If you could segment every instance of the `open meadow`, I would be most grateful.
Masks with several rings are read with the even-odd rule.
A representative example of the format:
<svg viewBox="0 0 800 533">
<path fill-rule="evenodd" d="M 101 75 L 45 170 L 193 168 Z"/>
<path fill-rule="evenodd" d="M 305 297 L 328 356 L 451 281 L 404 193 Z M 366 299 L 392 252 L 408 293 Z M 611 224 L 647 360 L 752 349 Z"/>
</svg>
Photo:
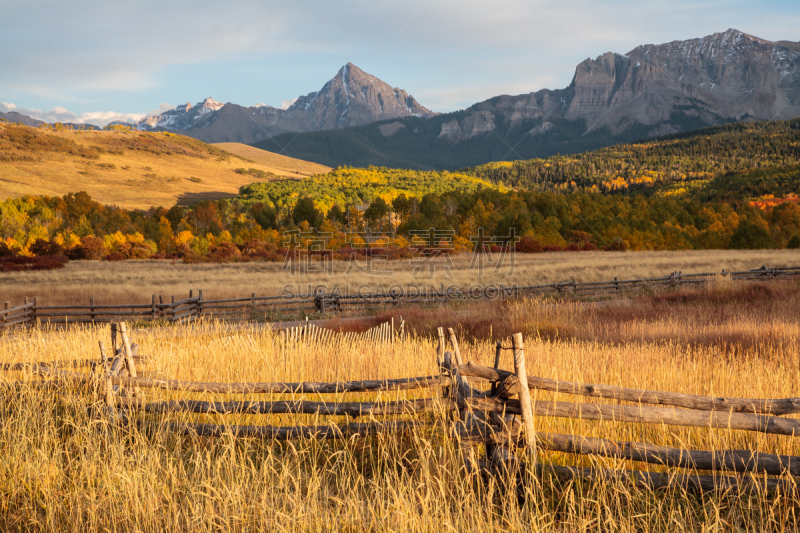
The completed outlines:
<svg viewBox="0 0 800 533">
<path fill-rule="evenodd" d="M 160 206 L 189 205 L 203 200 L 229 198 L 237 195 L 241 186 L 279 176 L 299 179 L 315 173 L 324 173 L 331 169 L 324 166 L 270 153 L 245 146 L 246 157 L 241 155 L 243 144 L 225 143 L 233 152 L 186 137 L 169 133 L 149 133 L 134 131 L 109 131 L 40 129 L 0 123 L 0 200 L 28 195 L 59 196 L 80 191 L 87 191 L 96 201 L 129 209 L 147 209 Z M 237 168 L 251 172 L 236 172 Z"/>
<path fill-rule="evenodd" d="M 432 279 L 425 271 L 414 277 L 414 267 L 408 259 L 388 262 L 375 259 L 374 269 L 393 272 L 391 277 L 374 276 L 354 270 L 348 274 L 348 261 L 333 261 L 331 277 L 319 272 L 295 277 L 278 262 L 186 263 L 179 261 L 72 261 L 60 270 L 8 273 L 0 273 L 0 299 L 17 304 L 26 298 L 38 297 L 41 304 L 87 303 L 92 296 L 98 304 L 133 303 L 149 303 L 152 294 L 183 298 L 192 290 L 203 290 L 205 299 L 281 294 L 285 285 L 293 285 L 295 292 L 308 292 L 308 285 L 349 286 L 353 292 L 361 285 L 376 286 L 441 284 L 467 286 L 475 284 L 531 285 L 573 280 L 583 282 L 663 276 L 679 270 L 685 273 L 732 271 L 768 267 L 800 266 L 800 250 L 768 250 L 736 251 L 714 250 L 709 251 L 653 252 L 601 252 L 516 254 L 514 270 L 509 276 L 510 259 L 505 264 L 505 269 L 497 275 L 488 267 L 482 277 L 476 268 L 470 268 L 472 257 L 469 253 L 453 255 L 452 277 L 438 269 Z"/>
<path fill-rule="evenodd" d="M 499 480 L 466 468 L 457 440 L 448 437 L 446 408 L 424 415 L 425 428 L 329 441 L 302 439 L 290 442 L 225 434 L 213 437 L 174 434 L 173 423 L 305 425 L 381 421 L 393 417 L 381 414 L 362 417 L 306 415 L 198 414 L 130 411 L 128 424 L 109 426 L 101 409 L 102 393 L 69 394 L 71 387 L 58 379 L 37 377 L 28 369 L 2 373 L 4 399 L 0 404 L 0 523 L 4 530 L 159 531 L 499 531 L 797 531 L 800 500 L 791 474 L 779 477 L 792 488 L 740 494 L 723 490 L 697 495 L 677 483 L 658 490 L 633 485 L 629 478 L 577 480 L 541 473 L 523 483 L 521 500 Z M 796 281 L 733 284 L 719 279 L 706 288 L 642 297 L 615 305 L 540 299 L 485 304 L 472 320 L 491 320 L 493 335 L 469 333 L 470 318 L 456 331 L 463 360 L 493 367 L 496 341 L 509 345 L 508 333 L 523 332 L 528 376 L 729 398 L 792 398 L 800 396 L 800 284 Z M 382 343 L 335 330 L 324 336 L 293 340 L 270 328 L 202 321 L 187 326 L 135 329 L 130 335 L 147 361 L 138 368 L 145 377 L 222 383 L 367 380 L 438 375 L 435 326 L 449 324 L 445 311 L 427 310 L 409 314 L 409 336 Z M 535 432 L 585 436 L 697 450 L 743 450 L 800 456 L 797 437 L 731 429 L 572 419 L 535 416 Z M 98 359 L 98 340 L 108 340 L 109 327 L 77 327 L 67 330 L 32 329 L 0 339 L 0 360 L 7 363 Z M 621 459 L 547 451 L 544 443 L 536 461 L 543 467 L 562 465 L 665 473 L 672 480 L 682 469 Z M 231 400 L 243 396 L 143 388 L 148 400 Z M 381 401 L 441 396 L 434 388 L 348 395 L 346 400 Z M 533 405 L 553 400 L 602 404 L 608 401 L 532 389 Z M 681 261 L 655 255 L 629 267 L 636 276 Z M 247 400 L 323 400 L 323 394 L 245 394 Z M 514 369 L 511 351 L 503 351 L 499 368 Z M 738 479 L 758 483 L 762 474 L 740 474 Z M 325 403 L 344 401 L 344 394 L 324 395 Z M 687 265 L 708 266 L 701 258 L 683 258 Z M 710 474 L 690 467 L 690 474 Z M 45 390 L 40 382 L 57 385 Z"/>
</svg>

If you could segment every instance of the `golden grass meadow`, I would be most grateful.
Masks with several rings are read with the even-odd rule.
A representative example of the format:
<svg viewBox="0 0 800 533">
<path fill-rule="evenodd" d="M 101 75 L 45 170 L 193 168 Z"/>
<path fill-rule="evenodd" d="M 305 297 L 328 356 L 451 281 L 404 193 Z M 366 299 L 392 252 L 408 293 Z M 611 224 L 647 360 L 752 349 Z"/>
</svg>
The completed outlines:
<svg viewBox="0 0 800 533">
<path fill-rule="evenodd" d="M 0 144 L 4 136 L 8 138 L 4 153 L 9 159 L 0 166 L 0 199 L 34 195 L 61 196 L 71 192 L 86 191 L 96 201 L 129 209 L 148 209 L 154 206 L 171 207 L 176 204 L 187 205 L 203 200 L 227 198 L 237 195 L 240 187 L 260 180 L 252 175 L 234 172 L 238 168 L 254 169 L 282 177 L 299 179 L 310 175 L 330 171 L 328 167 L 275 154 L 237 143 L 224 143 L 219 148 L 189 138 L 167 133 L 147 133 L 131 131 L 43 130 L 0 123 Z"/>
<path fill-rule="evenodd" d="M 527 485 L 525 502 L 465 469 L 456 443 L 443 432 L 445 414 L 430 416 L 443 422 L 441 428 L 332 441 L 304 440 L 281 442 L 253 438 L 178 436 L 167 430 L 170 421 L 289 425 L 353 421 L 342 417 L 267 415 L 192 415 L 179 413 L 138 415 L 152 424 L 112 426 L 86 408 L 100 400 L 91 394 L 73 395 L 65 384 L 42 390 L 39 377 L 23 372 L 4 372 L 0 422 L 0 527 L 9 531 L 348 531 L 796 531 L 800 499 L 797 492 L 691 494 L 679 488 L 653 491 L 624 481 L 569 481 L 544 474 Z M 508 344 L 508 332 L 524 332 L 529 376 L 724 397 L 779 398 L 800 396 L 800 284 L 796 281 L 735 284 L 720 278 L 705 288 L 644 296 L 626 301 L 598 302 L 538 299 L 480 304 L 457 331 L 464 360 L 492 366 L 495 340 Z M 139 369 L 147 376 L 212 382 L 333 381 L 437 375 L 434 327 L 446 324 L 450 310 L 446 309 L 402 310 L 412 334 L 394 343 L 374 343 L 338 331 L 324 341 L 283 342 L 279 332 L 268 326 L 201 321 L 187 326 L 137 328 L 130 335 L 150 361 Z M 797 438 L 724 429 L 696 428 L 536 417 L 535 430 L 706 450 L 747 449 L 765 453 L 799 455 Z M 109 339 L 108 326 L 21 330 L 0 339 L 0 358 L 4 363 L 98 359 L 97 341 Z M 678 473 L 679 469 L 629 461 L 540 451 L 539 463 Z M 424 390 L 348 395 L 349 400 L 414 398 L 432 394 Z M 147 390 L 148 398 L 198 398 L 220 401 L 227 395 Z M 532 391 L 533 400 L 579 401 L 567 395 Z M 488 320 L 494 325 L 492 337 L 471 325 Z M 511 352 L 504 352 L 500 367 L 512 369 Z M 332 394 L 325 401 L 344 399 Z"/>
</svg>

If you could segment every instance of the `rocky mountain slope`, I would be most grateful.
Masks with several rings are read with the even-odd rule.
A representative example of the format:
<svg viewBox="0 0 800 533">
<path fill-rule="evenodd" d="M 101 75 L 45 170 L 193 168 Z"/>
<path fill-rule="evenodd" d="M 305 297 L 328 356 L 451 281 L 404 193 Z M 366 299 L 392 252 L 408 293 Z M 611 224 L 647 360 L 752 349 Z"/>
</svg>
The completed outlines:
<svg viewBox="0 0 800 533">
<path fill-rule="evenodd" d="M 612 133 L 620 133 L 634 123 L 659 126 L 651 130 L 653 134 L 673 133 L 682 129 L 679 115 L 675 124 L 670 122 L 675 114 L 699 118 L 710 125 L 726 119 L 788 119 L 800 115 L 800 43 L 767 41 L 733 29 L 702 38 L 657 45 L 642 45 L 623 55 L 608 52 L 594 59 L 588 59 L 578 65 L 571 84 L 565 89 L 557 91 L 544 90 L 520 96 L 503 96 L 475 105 L 469 115 L 456 124 L 451 121 L 443 125 L 441 135 L 456 140 L 493 130 L 498 120 L 514 123 L 524 119 L 539 119 L 543 122 L 552 117 L 570 120 L 585 119 L 587 131 L 608 126 Z"/>
<path fill-rule="evenodd" d="M 269 106 L 244 107 L 231 103 L 223 104 L 210 97 L 194 106 L 188 103 L 155 116 L 145 117 L 134 126 L 138 129 L 147 131 L 160 130 L 175 131 L 208 142 L 230 142 L 253 143 L 285 132 L 322 131 L 357 126 L 383 120 L 407 117 L 430 117 L 436 115 L 421 105 L 404 90 L 392 87 L 349 62 L 318 91 L 300 97 L 287 109 L 279 109 Z"/>
<path fill-rule="evenodd" d="M 623 55 L 609 52 L 578 64 L 570 86 L 557 90 L 546 89 L 517 96 L 503 95 L 481 102 L 463 111 L 441 115 L 427 121 L 405 118 L 390 122 L 327 133 L 305 133 L 293 140 L 289 154 L 333 166 L 348 164 L 410 165 L 416 168 L 457 168 L 500 159 L 517 159 L 578 152 L 647 137 L 654 137 L 732 121 L 787 119 L 800 116 L 800 43 L 784 41 L 771 42 L 732 29 L 703 38 L 640 46 Z M 259 144 L 266 149 L 277 150 L 288 141 L 280 137 Z"/>
</svg>

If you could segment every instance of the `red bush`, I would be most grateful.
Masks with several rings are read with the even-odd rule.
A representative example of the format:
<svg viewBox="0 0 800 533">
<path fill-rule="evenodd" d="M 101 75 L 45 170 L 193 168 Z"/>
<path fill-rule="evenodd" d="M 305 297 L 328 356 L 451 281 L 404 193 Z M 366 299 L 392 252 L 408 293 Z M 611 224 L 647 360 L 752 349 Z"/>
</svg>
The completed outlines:
<svg viewBox="0 0 800 533">
<path fill-rule="evenodd" d="M 537 240 L 530 236 L 523 236 L 516 246 L 516 251 L 523 253 L 541 253 L 543 250 L 541 243 Z"/>
<path fill-rule="evenodd" d="M 626 242 L 622 240 L 617 238 L 614 242 L 604 248 L 605 251 L 627 251 L 629 247 Z"/>
<path fill-rule="evenodd" d="M 55 242 L 50 241 L 46 239 L 38 238 L 29 248 L 30 252 L 40 257 L 47 256 L 64 255 L 64 250 L 62 246 Z"/>
<path fill-rule="evenodd" d="M 9 247 L 6 242 L 0 240 L 0 258 L 13 257 L 17 257 L 17 251 Z"/>
<path fill-rule="evenodd" d="M 106 255 L 104 259 L 107 261 L 123 261 L 127 259 L 127 256 L 123 253 L 116 251 Z"/>
<path fill-rule="evenodd" d="M 207 257 L 208 261 L 217 262 L 221 262 L 230 261 L 235 259 L 241 257 L 241 253 L 238 247 L 234 243 L 228 242 L 224 242 L 217 245 L 212 245 L 209 249 Z"/>
<path fill-rule="evenodd" d="M 82 254 L 85 256 L 81 259 L 95 260 L 99 260 L 104 258 L 106 254 L 106 250 L 104 246 L 103 241 L 101 238 L 90 236 L 86 236 L 81 239 L 81 247 L 83 250 Z"/>
<path fill-rule="evenodd" d="M 68 261 L 68 257 L 61 255 L 53 255 L 55 256 L 33 257 L 29 257 L 21 256 L 0 258 L 0 272 L 32 271 L 33 270 L 48 270 L 62 268 Z"/>
</svg>

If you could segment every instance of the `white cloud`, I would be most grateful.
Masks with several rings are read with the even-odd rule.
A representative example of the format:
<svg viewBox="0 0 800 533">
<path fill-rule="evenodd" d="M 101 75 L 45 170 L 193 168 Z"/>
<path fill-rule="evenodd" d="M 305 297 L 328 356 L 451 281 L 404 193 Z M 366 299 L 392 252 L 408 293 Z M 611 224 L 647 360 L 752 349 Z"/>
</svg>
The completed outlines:
<svg viewBox="0 0 800 533">
<path fill-rule="evenodd" d="M 21 108 L 12 103 L 2 102 L 0 105 L 0 111 L 5 112 L 14 111 L 27 116 L 50 123 L 61 122 L 66 122 L 80 124 L 90 124 L 96 126 L 102 127 L 113 121 L 135 122 L 141 119 L 145 115 L 138 113 L 120 113 L 112 111 L 93 112 L 89 112 L 79 115 L 62 107 L 55 107 L 49 111 L 45 112 L 37 109 L 27 108 Z"/>
<path fill-rule="evenodd" d="M 160 104 L 158 109 L 149 111 L 145 116 L 156 116 L 161 114 L 176 107 L 166 102 L 165 103 Z"/>
<path fill-rule="evenodd" d="M 606 0 L 565 0 L 556 3 L 543 0 L 437 0 L 323 1 L 233 0 L 223 4 L 196 0 L 140 0 L 122 3 L 93 0 L 50 2 L 44 10 L 20 0 L 4 0 L 0 50 L 3 98 L 46 109 L 58 103 L 84 112 L 99 104 L 115 108 L 148 109 L 159 100 L 180 101 L 207 89 L 234 103 L 263 100 L 276 102 L 290 94 L 304 94 L 317 89 L 348 60 L 380 78 L 413 94 L 423 105 L 444 111 L 502 93 L 516 93 L 567 86 L 577 63 L 610 50 L 624 53 L 640 44 L 698 37 L 732 27 L 768 39 L 795 39 L 800 21 L 800 3 L 783 0 L 748 2 L 741 0 Z"/>
<path fill-rule="evenodd" d="M 295 99 L 284 100 L 279 107 L 281 109 L 285 110 L 289 108 L 290 106 L 296 102 L 298 98 L 293 98 Z"/>
</svg>

